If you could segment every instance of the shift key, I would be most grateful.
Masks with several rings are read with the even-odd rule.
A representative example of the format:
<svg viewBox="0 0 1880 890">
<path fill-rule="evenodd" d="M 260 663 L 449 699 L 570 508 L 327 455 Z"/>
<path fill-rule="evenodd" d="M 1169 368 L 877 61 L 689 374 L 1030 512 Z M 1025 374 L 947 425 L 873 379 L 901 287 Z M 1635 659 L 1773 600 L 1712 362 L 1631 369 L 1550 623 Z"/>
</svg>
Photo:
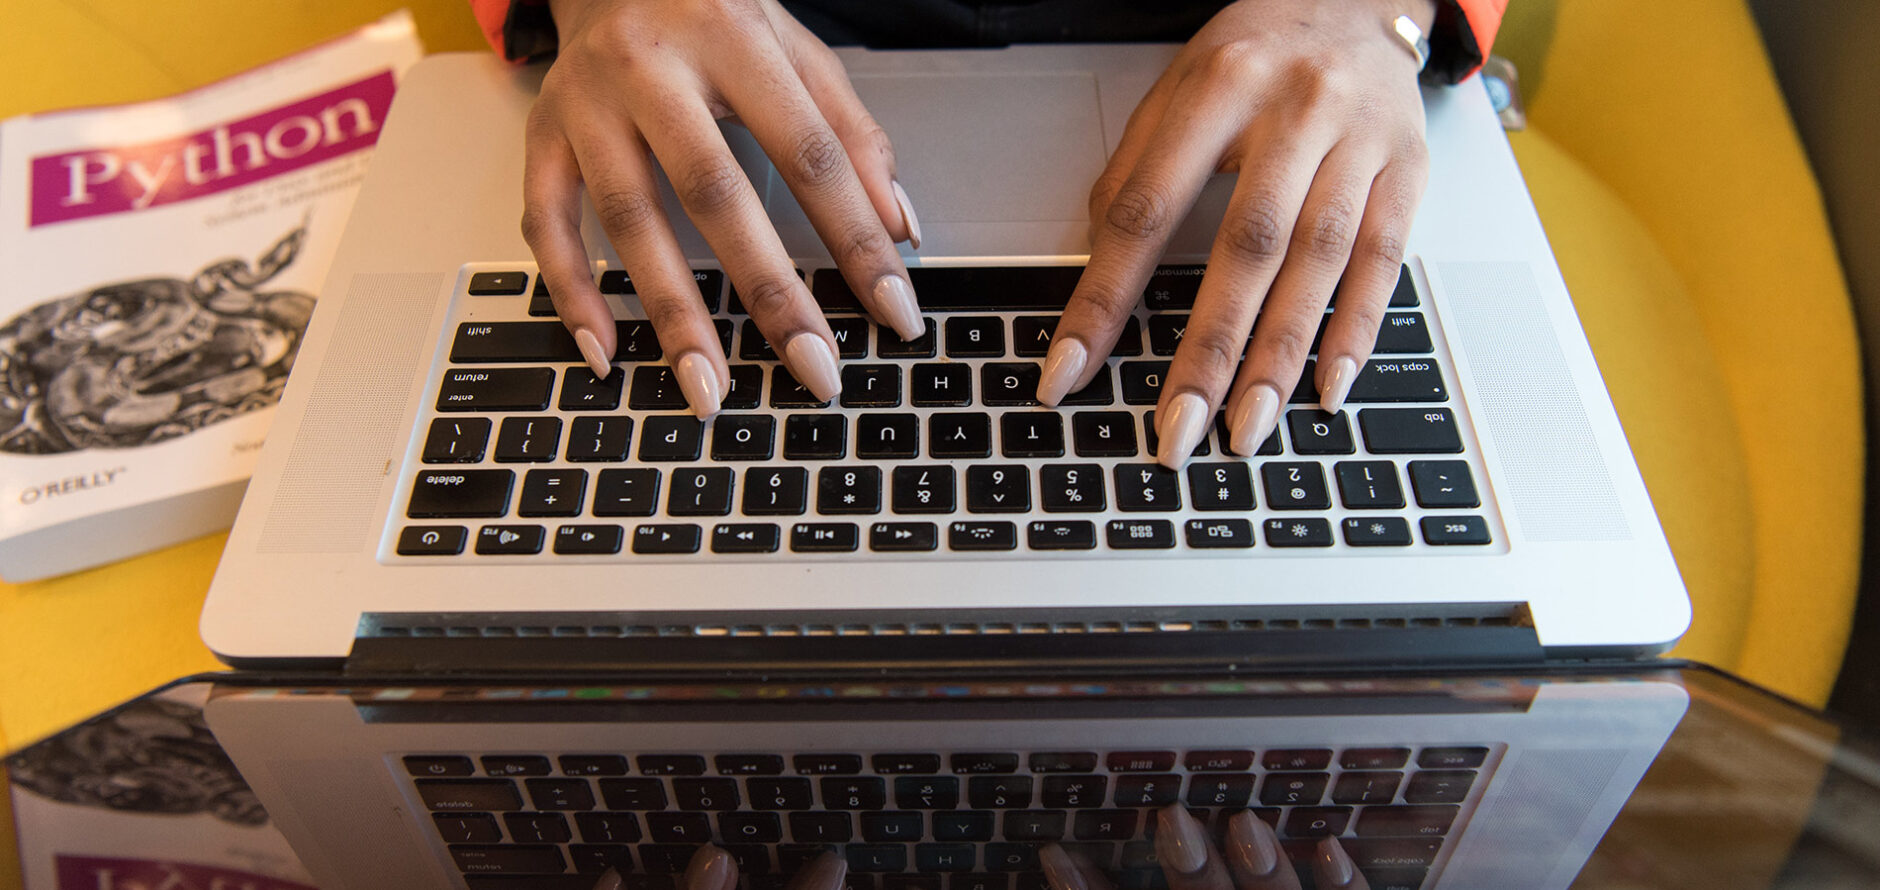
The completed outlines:
<svg viewBox="0 0 1880 890">
<path fill-rule="evenodd" d="M 438 397 L 437 410 L 446 412 L 457 411 L 539 411 L 547 409 L 555 379 L 555 370 L 548 368 L 455 368 L 446 372 Z"/>
<path fill-rule="evenodd" d="M 505 514 L 515 475 L 511 470 L 451 470 L 421 471 L 413 485 L 407 515 L 413 518 L 448 518 L 499 517 Z"/>
</svg>

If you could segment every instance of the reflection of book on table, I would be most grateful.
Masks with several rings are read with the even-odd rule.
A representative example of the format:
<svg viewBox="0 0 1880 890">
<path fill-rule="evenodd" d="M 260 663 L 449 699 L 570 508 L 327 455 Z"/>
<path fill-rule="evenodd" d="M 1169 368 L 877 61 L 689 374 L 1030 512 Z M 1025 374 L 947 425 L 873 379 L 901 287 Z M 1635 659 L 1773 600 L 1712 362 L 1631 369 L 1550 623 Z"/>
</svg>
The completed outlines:
<svg viewBox="0 0 1880 890">
<path fill-rule="evenodd" d="M 0 577 L 17 582 L 89 567 L 225 528 L 233 518 L 397 82 L 421 52 L 410 17 L 401 12 L 335 41 L 190 93 L 136 105 L 25 116 L 0 123 L 0 384 Z"/>
</svg>

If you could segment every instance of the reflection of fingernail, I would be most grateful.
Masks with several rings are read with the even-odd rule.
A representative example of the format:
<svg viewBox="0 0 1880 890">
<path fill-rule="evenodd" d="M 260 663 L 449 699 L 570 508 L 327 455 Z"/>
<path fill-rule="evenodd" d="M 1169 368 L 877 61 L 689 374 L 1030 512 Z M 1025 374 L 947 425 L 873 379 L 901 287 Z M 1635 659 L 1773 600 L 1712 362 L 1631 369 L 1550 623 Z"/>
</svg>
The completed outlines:
<svg viewBox="0 0 1880 890">
<path fill-rule="evenodd" d="M 1063 848 L 1057 844 L 1053 843 L 1045 846 L 1040 850 L 1039 857 L 1045 875 L 1053 890 L 1089 890 L 1088 885 L 1077 865 Z"/>
<path fill-rule="evenodd" d="M 716 371 L 705 356 L 697 352 L 686 352 L 674 365 L 674 374 L 682 391 L 695 414 L 703 420 L 720 410 L 721 398 Z"/>
<path fill-rule="evenodd" d="M 793 890 L 841 890 L 847 873 L 847 860 L 833 851 L 827 851 L 810 862 L 792 883 Z"/>
<path fill-rule="evenodd" d="M 900 275 L 890 274 L 881 277 L 876 283 L 874 290 L 875 305 L 886 323 L 895 330 L 904 341 L 913 341 L 924 335 L 925 327 L 914 293 L 908 280 Z"/>
<path fill-rule="evenodd" d="M 1088 362 L 1088 354 L 1082 343 L 1072 337 L 1054 338 L 1044 364 L 1037 392 L 1038 400 L 1046 406 L 1055 407 L 1068 394 L 1081 376 Z"/>
<path fill-rule="evenodd" d="M 908 233 L 908 242 L 911 248 L 918 250 L 922 241 L 920 224 L 906 192 L 897 180 L 891 180 L 892 190 Z"/>
<path fill-rule="evenodd" d="M 692 858 L 683 876 L 681 886 L 686 890 L 732 890 L 737 878 L 734 863 L 724 849 L 708 845 L 700 848 Z"/>
<path fill-rule="evenodd" d="M 1270 826 L 1249 811 L 1243 810 L 1232 817 L 1228 824 L 1226 858 L 1240 883 L 1250 883 L 1273 872 L 1280 862 L 1280 851 L 1277 838 Z"/>
<path fill-rule="evenodd" d="M 1229 413 L 1229 426 L 1232 451 L 1243 456 L 1253 455 L 1271 432 L 1277 421 L 1282 400 L 1277 390 L 1267 384 L 1252 386 L 1242 394 Z"/>
<path fill-rule="evenodd" d="M 1160 813 L 1158 830 L 1155 840 L 1155 849 L 1162 863 L 1181 874 L 1195 874 L 1206 866 L 1207 860 L 1205 831 L 1201 824 L 1178 803 L 1163 809 Z"/>
<path fill-rule="evenodd" d="M 608 357 L 594 334 L 588 328 L 579 328 L 573 335 L 581 353 L 592 371 L 597 378 L 605 378 L 611 373 L 612 367 Z"/>
<path fill-rule="evenodd" d="M 1332 887 L 1345 887 L 1352 883 L 1355 876 L 1355 865 L 1335 837 L 1325 837 L 1318 845 L 1317 854 L 1324 871 L 1324 876 L 1329 879 Z"/>
<path fill-rule="evenodd" d="M 814 332 L 802 332 L 790 339 L 786 344 L 785 353 L 790 369 L 800 382 L 820 400 L 831 401 L 840 393 L 841 387 L 836 355 L 823 338 Z"/>
<path fill-rule="evenodd" d="M 600 877 L 593 890 L 623 890 L 623 880 L 617 871 L 610 866 Z"/>
<path fill-rule="evenodd" d="M 1327 370 L 1320 404 L 1323 411 L 1327 413 L 1337 413 L 1345 401 L 1356 378 L 1358 369 L 1356 361 L 1348 356 L 1340 356 L 1331 362 Z"/>
<path fill-rule="evenodd" d="M 1207 403 L 1199 395 L 1184 392 L 1172 401 L 1168 410 L 1159 418 L 1158 431 L 1160 442 L 1157 461 L 1169 469 L 1180 469 L 1190 456 L 1206 429 L 1209 413 Z"/>
</svg>

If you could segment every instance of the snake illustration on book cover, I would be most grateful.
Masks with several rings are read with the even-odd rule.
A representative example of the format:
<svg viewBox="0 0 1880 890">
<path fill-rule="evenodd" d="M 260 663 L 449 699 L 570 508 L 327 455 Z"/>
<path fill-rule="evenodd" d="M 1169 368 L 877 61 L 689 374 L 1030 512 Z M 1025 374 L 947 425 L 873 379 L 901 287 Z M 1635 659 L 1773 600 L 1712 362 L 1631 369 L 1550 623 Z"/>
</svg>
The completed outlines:
<svg viewBox="0 0 1880 890">
<path fill-rule="evenodd" d="M 300 291 L 267 289 L 266 285 L 294 262 L 308 234 L 303 222 L 252 264 L 238 257 L 213 262 L 190 279 L 156 278 L 111 283 L 39 304 L 0 324 L 0 452 L 45 455 L 87 450 L 133 448 L 180 436 L 278 402 L 314 304 L 314 296 Z"/>
</svg>

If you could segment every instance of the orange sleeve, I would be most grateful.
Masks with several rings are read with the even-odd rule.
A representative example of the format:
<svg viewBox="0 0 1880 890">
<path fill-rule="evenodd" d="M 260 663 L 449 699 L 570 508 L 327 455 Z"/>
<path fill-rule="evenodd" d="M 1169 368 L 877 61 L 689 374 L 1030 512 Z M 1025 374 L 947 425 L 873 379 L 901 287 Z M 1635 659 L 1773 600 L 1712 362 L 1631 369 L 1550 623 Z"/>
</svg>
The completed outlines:
<svg viewBox="0 0 1880 890">
<path fill-rule="evenodd" d="M 1434 29 L 1430 36 L 1431 56 L 1426 72 L 1426 79 L 1441 83 L 1454 83 L 1466 78 L 1478 68 L 1489 54 L 1509 0 L 1440 0 Z"/>
</svg>

